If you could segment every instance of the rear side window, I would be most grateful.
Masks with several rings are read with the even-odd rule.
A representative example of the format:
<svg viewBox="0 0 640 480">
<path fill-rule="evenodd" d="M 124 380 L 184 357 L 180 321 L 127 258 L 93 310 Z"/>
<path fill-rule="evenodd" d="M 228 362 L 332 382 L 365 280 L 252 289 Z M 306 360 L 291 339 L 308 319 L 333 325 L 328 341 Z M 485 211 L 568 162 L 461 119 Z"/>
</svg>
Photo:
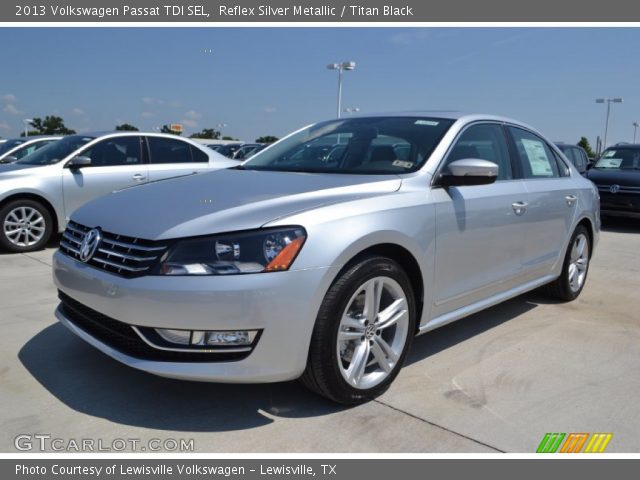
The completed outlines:
<svg viewBox="0 0 640 480">
<path fill-rule="evenodd" d="M 192 150 L 190 144 L 180 140 L 161 137 L 148 137 L 150 156 L 150 164 L 192 163 Z"/>
<path fill-rule="evenodd" d="M 199 149 L 191 145 L 190 146 L 192 157 L 192 162 L 201 163 L 208 163 L 209 159 L 208 155 Z"/>
<path fill-rule="evenodd" d="M 524 178 L 552 178 L 561 176 L 559 172 L 558 165 L 554 153 L 544 140 L 537 136 L 525 130 L 514 127 L 508 127 L 513 138 Z"/>
<path fill-rule="evenodd" d="M 454 145 L 445 162 L 445 167 L 453 161 L 471 158 L 487 160 L 498 165 L 498 180 L 508 180 L 513 178 L 512 170 L 509 153 L 506 140 L 503 129 L 500 125 L 494 124 L 477 124 L 466 129 L 461 135 Z"/>
<path fill-rule="evenodd" d="M 52 142 L 54 140 L 47 140 L 49 141 L 44 141 L 33 143 L 13 153 L 16 158 L 20 159 L 34 152 L 40 148 Z"/>
</svg>

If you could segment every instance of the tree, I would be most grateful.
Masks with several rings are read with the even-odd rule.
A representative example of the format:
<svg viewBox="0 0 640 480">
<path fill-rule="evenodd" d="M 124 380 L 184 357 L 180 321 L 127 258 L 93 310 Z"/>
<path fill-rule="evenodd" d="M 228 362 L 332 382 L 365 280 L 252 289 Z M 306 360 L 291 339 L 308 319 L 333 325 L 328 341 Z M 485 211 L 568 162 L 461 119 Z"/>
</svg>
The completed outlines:
<svg viewBox="0 0 640 480">
<path fill-rule="evenodd" d="M 43 119 L 35 116 L 29 123 L 34 129 L 34 130 L 27 132 L 31 135 L 68 135 L 76 133 L 75 130 L 69 129 L 64 125 L 64 121 L 61 117 L 55 116 L 47 116 Z M 24 132 L 20 135 L 23 136 Z"/>
<path fill-rule="evenodd" d="M 277 137 L 270 135 L 265 135 L 267 136 L 262 136 L 256 139 L 255 142 L 258 143 L 264 143 L 268 144 L 273 143 L 279 140 L 278 137 Z"/>
<path fill-rule="evenodd" d="M 127 123 L 122 123 L 124 124 L 118 125 L 115 128 L 116 131 L 138 131 L 140 130 L 136 127 L 132 125 Z"/>
<path fill-rule="evenodd" d="M 587 138 L 583 136 L 577 144 L 579 146 L 585 150 L 589 158 L 594 158 L 596 155 L 594 151 L 592 149 Z"/>
<path fill-rule="evenodd" d="M 180 136 L 182 133 L 183 132 L 178 132 L 170 129 L 169 125 L 166 125 L 166 124 L 162 126 L 160 130 L 161 133 L 165 133 L 172 134 Z"/>
<path fill-rule="evenodd" d="M 222 138 L 222 140 L 227 140 L 232 141 L 239 140 L 227 135 Z"/>
<path fill-rule="evenodd" d="M 209 139 L 220 139 L 221 132 L 218 131 L 212 128 L 208 128 L 210 129 L 203 129 L 201 132 L 197 132 L 191 135 L 190 138 Z"/>
</svg>

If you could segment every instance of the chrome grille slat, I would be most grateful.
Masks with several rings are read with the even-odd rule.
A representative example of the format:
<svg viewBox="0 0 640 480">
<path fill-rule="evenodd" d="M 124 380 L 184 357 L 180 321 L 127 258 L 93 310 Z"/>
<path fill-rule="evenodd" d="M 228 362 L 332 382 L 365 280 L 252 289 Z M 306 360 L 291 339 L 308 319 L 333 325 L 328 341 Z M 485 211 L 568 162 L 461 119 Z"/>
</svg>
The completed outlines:
<svg viewBox="0 0 640 480">
<path fill-rule="evenodd" d="M 105 254 L 109 256 L 115 256 L 127 260 L 137 261 L 142 262 L 154 260 L 158 258 L 157 256 L 147 257 L 142 257 L 123 253 L 112 250 L 102 249 L 104 248 L 99 248 L 98 251 Z"/>
<path fill-rule="evenodd" d="M 112 239 L 108 238 L 104 238 L 102 243 L 108 243 L 122 248 L 133 249 L 144 251 L 148 251 L 148 252 L 165 250 L 167 247 L 147 247 L 137 244 L 127 243 Z"/>
<path fill-rule="evenodd" d="M 100 263 L 106 265 L 122 270 L 125 270 L 131 272 L 140 272 L 148 270 L 148 267 L 138 267 L 140 268 L 131 267 L 121 264 L 109 261 L 105 259 L 98 257 L 94 256 L 90 261 L 95 261 Z"/>
<path fill-rule="evenodd" d="M 80 253 L 79 250 L 69 244 L 63 240 L 61 240 L 60 245 L 60 246 L 73 253 L 77 256 L 79 256 Z"/>
<path fill-rule="evenodd" d="M 133 277 L 143 275 L 151 270 L 162 254 L 168 247 L 157 242 L 115 234 L 110 232 L 102 231 L 102 240 L 94 256 L 88 260 L 87 264 L 110 273 L 128 277 Z M 70 221 L 60 241 L 60 251 L 77 260 L 80 258 L 80 250 L 85 236 L 92 228 Z"/>
<path fill-rule="evenodd" d="M 77 237 L 72 236 L 72 235 L 65 231 L 62 236 L 67 240 L 68 240 L 77 244 L 78 245 L 80 245 L 82 241 L 82 239 Z"/>
</svg>

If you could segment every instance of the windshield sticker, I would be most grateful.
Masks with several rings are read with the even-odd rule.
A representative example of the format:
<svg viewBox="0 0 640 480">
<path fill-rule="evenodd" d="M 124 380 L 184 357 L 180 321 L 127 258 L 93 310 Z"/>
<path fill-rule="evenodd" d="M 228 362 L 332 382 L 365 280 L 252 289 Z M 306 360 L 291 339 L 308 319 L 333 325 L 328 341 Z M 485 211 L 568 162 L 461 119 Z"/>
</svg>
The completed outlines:
<svg viewBox="0 0 640 480">
<path fill-rule="evenodd" d="M 619 168 L 623 160 L 624 159 L 614 158 L 604 158 L 599 161 L 597 166 L 600 168 Z"/>
<path fill-rule="evenodd" d="M 414 164 L 414 163 L 406 161 L 400 160 L 396 160 L 391 164 L 394 166 L 410 169 L 411 168 L 413 168 Z"/>
<path fill-rule="evenodd" d="M 539 141 L 526 139 L 520 139 L 521 143 L 524 148 L 530 164 L 532 173 L 535 176 L 553 176 L 553 169 L 545 151 L 543 143 Z"/>
<path fill-rule="evenodd" d="M 415 126 L 416 125 L 437 126 L 440 123 L 438 121 L 426 120 L 418 120 L 415 122 Z"/>
</svg>

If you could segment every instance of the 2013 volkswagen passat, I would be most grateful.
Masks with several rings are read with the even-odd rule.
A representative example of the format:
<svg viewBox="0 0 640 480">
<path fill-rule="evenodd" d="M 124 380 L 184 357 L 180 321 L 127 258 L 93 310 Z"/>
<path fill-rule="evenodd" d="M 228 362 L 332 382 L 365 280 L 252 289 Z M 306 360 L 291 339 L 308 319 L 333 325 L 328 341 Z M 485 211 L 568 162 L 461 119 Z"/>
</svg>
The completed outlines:
<svg viewBox="0 0 640 480">
<path fill-rule="evenodd" d="M 127 365 L 162 376 L 203 381 L 240 382 L 271 382 L 301 378 L 308 387 L 337 402 L 359 403 L 382 393 L 399 373 L 413 337 L 542 285 L 560 300 L 574 300 L 583 289 L 599 228 L 598 194 L 595 186 L 576 171 L 549 141 L 523 123 L 495 116 L 436 113 L 373 116 L 326 121 L 302 129 L 262 151 L 241 167 L 129 189 L 92 202 L 74 212 L 54 259 L 54 274 L 61 301 L 56 313 L 59 320 L 90 344 Z"/>
</svg>

